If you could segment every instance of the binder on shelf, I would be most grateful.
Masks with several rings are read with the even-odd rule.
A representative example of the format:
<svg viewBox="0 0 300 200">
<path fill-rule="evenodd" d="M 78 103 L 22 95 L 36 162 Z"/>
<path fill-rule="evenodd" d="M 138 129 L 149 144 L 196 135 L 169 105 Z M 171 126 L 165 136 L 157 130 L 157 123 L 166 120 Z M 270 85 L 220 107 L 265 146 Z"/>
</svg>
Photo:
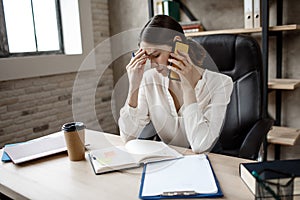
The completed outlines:
<svg viewBox="0 0 300 200">
<path fill-rule="evenodd" d="M 220 186 L 214 172 L 209 160 L 207 156 L 203 154 L 199 154 L 197 155 L 189 155 L 175 160 L 149 163 L 144 166 L 140 188 L 139 197 L 140 199 L 144 199 L 183 198 L 214 198 L 223 196 Z"/>
<path fill-rule="evenodd" d="M 253 12 L 253 6 L 254 0 L 244 0 L 244 27 L 245 29 L 252 28 L 254 27 Z"/>
<path fill-rule="evenodd" d="M 254 20 L 253 24 L 254 28 L 258 28 L 261 27 L 261 1 L 259 0 L 252 0 L 254 1 L 253 4 L 253 20 Z"/>
<path fill-rule="evenodd" d="M 163 13 L 166 15 L 173 17 L 176 21 L 180 21 L 180 7 L 178 2 L 169 0 L 164 0 L 162 1 L 163 7 Z"/>
<path fill-rule="evenodd" d="M 155 11 L 154 15 L 159 15 L 163 14 L 163 5 L 161 0 L 155 0 Z"/>
</svg>

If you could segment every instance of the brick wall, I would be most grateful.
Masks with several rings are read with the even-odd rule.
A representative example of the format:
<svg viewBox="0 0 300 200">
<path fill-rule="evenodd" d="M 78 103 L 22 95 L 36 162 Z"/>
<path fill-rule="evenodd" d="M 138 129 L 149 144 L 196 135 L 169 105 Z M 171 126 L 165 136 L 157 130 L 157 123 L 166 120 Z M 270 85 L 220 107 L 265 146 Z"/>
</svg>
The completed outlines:
<svg viewBox="0 0 300 200">
<path fill-rule="evenodd" d="M 81 72 L 80 75 L 76 73 L 72 73 L 15 80 L 4 81 L 0 82 L 0 147 L 7 143 L 24 141 L 52 133 L 60 130 L 62 124 L 76 120 L 85 122 L 88 128 L 107 132 L 116 133 L 117 127 L 116 123 L 112 115 L 112 110 L 111 95 L 113 87 L 113 77 L 112 68 L 105 68 L 103 75 L 92 71 Z M 92 0 L 92 13 L 94 33 L 94 42 L 96 46 L 109 37 L 109 24 L 107 0 Z M 83 77 L 83 81 L 79 82 L 80 86 L 76 89 L 77 95 L 73 94 L 75 77 Z M 110 47 L 108 43 L 105 49 L 106 56 L 109 60 L 110 51 Z M 72 106 L 77 108 L 78 113 L 74 115 Z M 96 113 L 96 118 L 91 117 L 93 112 Z M 96 63 L 100 63 L 101 57 L 98 58 Z"/>
</svg>

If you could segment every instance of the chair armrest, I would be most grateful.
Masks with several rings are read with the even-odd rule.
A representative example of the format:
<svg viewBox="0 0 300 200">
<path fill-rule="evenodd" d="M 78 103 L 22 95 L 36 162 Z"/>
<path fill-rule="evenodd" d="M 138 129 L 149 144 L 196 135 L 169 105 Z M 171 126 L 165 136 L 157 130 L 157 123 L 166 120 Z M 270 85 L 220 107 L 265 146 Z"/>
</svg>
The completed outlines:
<svg viewBox="0 0 300 200">
<path fill-rule="evenodd" d="M 257 121 L 251 129 L 247 135 L 244 141 L 241 146 L 239 153 L 239 157 L 246 158 L 257 159 L 259 150 L 262 143 L 266 135 L 269 131 L 271 128 L 273 124 L 273 120 L 271 119 L 262 119 L 258 121 Z"/>
</svg>

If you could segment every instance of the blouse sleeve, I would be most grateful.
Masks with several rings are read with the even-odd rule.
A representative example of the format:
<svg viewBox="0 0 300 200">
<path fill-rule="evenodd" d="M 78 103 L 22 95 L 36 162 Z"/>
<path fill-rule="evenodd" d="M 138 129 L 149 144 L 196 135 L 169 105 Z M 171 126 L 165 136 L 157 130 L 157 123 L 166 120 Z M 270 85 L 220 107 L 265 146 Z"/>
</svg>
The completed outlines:
<svg viewBox="0 0 300 200">
<path fill-rule="evenodd" d="M 127 100 L 125 104 L 122 109 L 121 107 L 120 113 L 120 117 L 118 121 L 120 131 L 120 135 L 122 139 L 126 142 L 132 139 L 138 138 L 139 135 L 142 130 L 149 122 L 150 121 L 148 113 L 148 108 L 145 95 L 144 87 L 140 87 L 139 91 L 138 100 L 138 105 L 136 108 L 130 107 Z"/>
<path fill-rule="evenodd" d="M 216 77 L 210 81 L 206 81 L 199 92 L 205 94 L 195 94 L 205 98 L 209 98 L 208 103 L 204 104 L 197 99 L 198 103 L 194 103 L 189 105 L 185 108 L 183 112 L 184 120 L 185 127 L 188 141 L 194 153 L 198 153 L 206 151 L 209 151 L 212 146 L 217 140 L 220 134 L 221 127 L 222 127 L 226 112 L 227 105 L 230 101 L 230 98 L 233 87 L 233 84 L 231 78 L 225 75 L 221 75 Z"/>
</svg>

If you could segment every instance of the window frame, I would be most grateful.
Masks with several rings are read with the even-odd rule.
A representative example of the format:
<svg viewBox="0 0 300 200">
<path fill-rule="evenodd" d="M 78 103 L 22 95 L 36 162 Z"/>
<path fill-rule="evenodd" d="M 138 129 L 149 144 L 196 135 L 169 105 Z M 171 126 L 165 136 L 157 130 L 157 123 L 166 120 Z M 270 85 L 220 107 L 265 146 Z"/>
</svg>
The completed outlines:
<svg viewBox="0 0 300 200">
<path fill-rule="evenodd" d="M 81 48 L 81 52 L 66 52 L 66 47 L 68 47 L 68 41 L 63 40 L 65 48 L 65 54 L 57 54 L 36 56 L 16 57 L 10 57 L 0 58 L 0 81 L 14 80 L 28 78 L 44 76 L 75 72 L 89 70 L 94 70 L 96 66 L 94 47 L 93 25 L 92 21 L 91 0 L 87 0 L 83 1 L 79 0 L 67 0 L 78 4 L 77 5 L 79 10 L 79 20 L 80 32 L 81 42 L 80 40 Z M 63 38 L 68 36 L 63 30 Z M 61 7 L 62 11 L 67 8 Z"/>
<path fill-rule="evenodd" d="M 7 36 L 6 26 L 5 19 L 4 11 L 3 0 L 0 0 L 0 25 L 1 31 L 0 36 L 0 59 L 4 57 L 19 57 L 32 56 L 47 55 L 60 54 L 64 54 L 63 36 L 62 29 L 61 9 L 60 8 L 60 0 L 55 0 L 56 8 L 57 23 L 58 33 L 59 50 L 39 51 L 38 51 L 37 47 L 37 43 L 35 44 L 36 48 L 36 51 L 32 52 L 23 52 L 13 53 L 9 52 L 9 46 Z M 35 34 L 34 32 L 36 38 L 36 30 L 34 28 Z M 33 11 L 33 16 L 34 14 L 34 9 Z"/>
<path fill-rule="evenodd" d="M 0 0 L 0 58 L 3 57 L 7 57 L 9 53 L 8 44 L 7 36 L 6 31 L 5 21 L 4 14 L 4 9 L 2 0 Z"/>
</svg>

